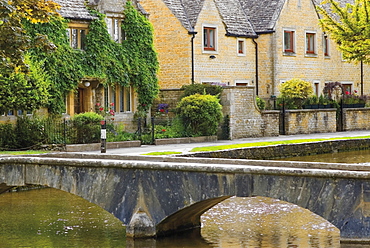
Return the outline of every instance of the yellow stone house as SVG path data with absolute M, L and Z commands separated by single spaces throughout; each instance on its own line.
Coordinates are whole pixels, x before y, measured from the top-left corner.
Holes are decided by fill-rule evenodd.
M 155 46 L 158 53 L 160 65 L 159 82 L 162 89 L 168 89 L 179 88 L 183 85 L 194 83 L 206 83 L 235 86 L 240 85 L 253 85 L 256 89 L 256 94 L 266 99 L 279 94 L 278 85 L 292 78 L 298 78 L 311 82 L 316 94 L 320 95 L 326 83 L 336 81 L 341 82 L 350 91 L 363 89 L 364 94 L 368 94 L 370 89 L 367 85 L 369 66 L 364 66 L 364 72 L 362 77 L 360 65 L 355 64 L 344 61 L 334 42 L 322 31 L 319 25 L 319 17 L 315 7 L 320 2 L 311 0 L 162 0 L 141 0 L 140 4 L 149 15 L 149 19 L 155 28 Z

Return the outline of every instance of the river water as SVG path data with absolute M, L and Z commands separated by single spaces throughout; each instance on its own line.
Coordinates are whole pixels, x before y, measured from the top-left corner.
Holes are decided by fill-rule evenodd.
M 125 238 L 125 228 L 119 220 L 99 207 L 79 197 L 56 189 L 47 188 L 41 189 L 0 194 L 0 247 L 93 247 L 158 248 L 194 248 L 219 247 L 232 248 L 267 247 L 271 248 L 294 247 L 313 247 L 317 248 L 334 247 L 348 248 L 357 247 L 370 247 L 369 245 L 340 244 L 340 234 L 337 228 L 322 218 L 307 210 L 286 202 L 274 199 L 262 197 L 252 197 L 244 198 L 232 197 L 217 205 L 205 213 L 202 217 L 202 228 L 186 234 L 154 240 L 136 241 Z M 342 159 L 338 159 L 338 154 L 334 154 L 334 160 L 341 162 L 353 161 L 360 158 L 357 162 L 363 162 L 370 161 L 370 151 L 359 151 L 345 154 Z M 310 161 L 317 160 L 321 155 L 305 159 Z M 322 161 L 328 162 L 328 155 L 323 155 Z

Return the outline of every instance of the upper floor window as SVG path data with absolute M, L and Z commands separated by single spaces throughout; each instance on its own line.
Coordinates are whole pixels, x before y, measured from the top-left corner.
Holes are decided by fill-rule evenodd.
M 203 27 L 203 49 L 206 51 L 216 51 L 216 28 L 214 27 Z
M 290 53 L 294 53 L 295 51 L 294 43 L 295 41 L 295 31 L 289 30 L 284 30 L 284 52 Z
M 324 56 L 330 56 L 329 49 L 329 39 L 327 35 L 324 35 L 323 38 L 323 42 Z
M 72 24 L 74 25 L 69 25 L 69 27 L 67 30 L 67 35 L 69 39 L 70 45 L 71 47 L 75 49 L 79 49 L 84 50 L 85 48 L 85 41 L 88 30 L 88 26 L 83 24 Z
M 316 54 L 315 49 L 315 44 L 316 34 L 312 32 L 306 32 L 306 54 Z
M 237 42 L 237 54 L 240 56 L 246 55 L 245 42 L 244 40 L 238 39 Z
M 108 31 L 115 42 L 120 43 L 124 40 L 124 33 L 122 30 L 122 25 L 121 27 L 122 21 L 122 19 L 120 18 L 108 18 L 106 19 Z

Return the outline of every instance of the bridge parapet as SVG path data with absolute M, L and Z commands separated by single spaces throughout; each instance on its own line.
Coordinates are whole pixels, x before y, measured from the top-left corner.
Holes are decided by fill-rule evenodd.
M 326 219 L 340 229 L 342 238 L 370 238 L 370 230 L 367 225 L 370 218 L 370 206 L 366 201 L 370 196 L 370 178 L 369 165 L 330 164 L 301 162 L 244 160 L 165 157 L 139 157 L 77 154 L 75 155 L 58 153 L 54 155 L 18 157 L 0 157 L 0 183 L 9 186 L 18 186 L 30 184 L 47 186 L 63 190 L 80 196 L 87 200 L 100 206 L 120 219 L 127 227 L 127 235 L 136 238 L 162 235 L 200 226 L 200 216 L 208 209 L 231 196 L 247 197 L 252 196 L 265 196 L 287 201 L 308 209 Z

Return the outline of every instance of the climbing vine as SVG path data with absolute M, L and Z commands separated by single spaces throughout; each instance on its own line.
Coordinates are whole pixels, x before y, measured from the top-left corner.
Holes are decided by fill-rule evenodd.
M 48 75 L 52 85 L 50 88 L 50 96 L 48 107 L 50 112 L 55 113 L 60 113 L 64 111 L 65 104 L 63 99 L 71 90 L 76 89 L 79 81 L 84 78 L 96 78 L 106 85 L 111 85 L 118 84 L 124 86 L 132 85 L 137 93 L 139 105 L 138 109 L 144 111 L 148 110 L 152 102 L 157 95 L 159 90 L 157 76 L 158 66 L 157 55 L 153 47 L 153 29 L 149 21 L 134 8 L 131 2 L 128 1 L 124 12 L 125 18 L 122 25 L 126 38 L 121 44 L 114 42 L 109 35 L 104 19 L 104 15 L 93 10 L 90 13 L 98 17 L 90 23 L 89 30 L 85 41 L 86 47 L 84 51 L 73 49 L 70 47 L 66 31 L 69 22 L 61 17 L 53 17 L 50 22 L 33 24 L 31 23 L 26 23 L 27 30 L 34 39 L 42 34 L 47 35 L 50 44 L 56 48 L 51 52 L 40 47 L 35 48 L 29 51 L 33 61 L 43 61 L 43 68 Z
M 150 22 L 133 7 L 132 3 L 128 1 L 124 10 L 125 19 L 123 20 L 122 27 L 125 33 L 126 39 L 122 44 L 125 51 L 130 55 L 128 58 L 130 67 L 130 71 L 129 75 L 130 81 L 138 94 L 139 105 L 138 109 L 146 112 L 159 92 L 157 73 L 159 67 L 156 53 L 153 44 L 153 28 Z

